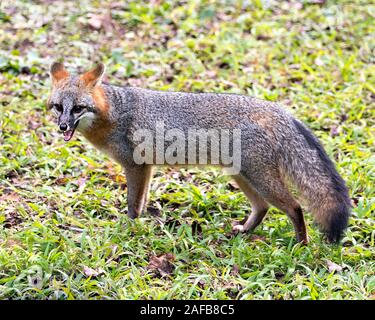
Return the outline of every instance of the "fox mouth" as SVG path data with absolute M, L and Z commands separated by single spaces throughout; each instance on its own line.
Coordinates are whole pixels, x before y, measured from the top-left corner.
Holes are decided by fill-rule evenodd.
M 67 142 L 71 140 L 74 134 L 74 133 L 79 121 L 77 121 L 74 126 L 73 129 L 71 129 L 64 131 L 63 132 L 64 141 Z
M 67 142 L 70 141 L 74 134 L 75 129 L 71 130 L 68 130 L 63 132 L 64 140 L 65 141 Z

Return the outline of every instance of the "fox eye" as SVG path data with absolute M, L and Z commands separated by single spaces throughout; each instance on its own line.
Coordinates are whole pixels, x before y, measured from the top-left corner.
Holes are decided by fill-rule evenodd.
M 85 107 L 86 106 L 80 105 L 75 105 L 73 108 L 73 112 L 76 113 L 80 113 Z
M 63 110 L 63 108 L 61 104 L 54 104 L 51 106 L 59 112 L 62 112 Z

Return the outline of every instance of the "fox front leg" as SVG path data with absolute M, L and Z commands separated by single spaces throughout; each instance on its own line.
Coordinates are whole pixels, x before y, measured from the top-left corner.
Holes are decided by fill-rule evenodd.
M 149 187 L 152 174 L 152 167 L 148 165 L 144 165 L 140 166 L 136 166 L 126 167 L 125 170 L 127 185 L 128 217 L 132 219 L 137 218 L 141 213 L 147 200 Z

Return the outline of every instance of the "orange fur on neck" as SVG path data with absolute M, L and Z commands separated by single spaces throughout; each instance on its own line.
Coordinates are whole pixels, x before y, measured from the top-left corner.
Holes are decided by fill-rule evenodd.
M 108 114 L 109 108 L 109 104 L 108 102 L 103 88 L 99 86 L 98 86 L 93 89 L 92 96 L 94 100 L 96 108 L 102 113 L 104 114 Z
M 100 148 L 105 147 L 108 143 L 108 138 L 113 126 L 109 118 L 109 110 L 110 106 L 105 95 L 103 88 L 98 86 L 94 88 L 92 94 L 97 112 L 97 117 L 94 121 L 90 129 L 83 132 L 83 135 L 92 143 Z

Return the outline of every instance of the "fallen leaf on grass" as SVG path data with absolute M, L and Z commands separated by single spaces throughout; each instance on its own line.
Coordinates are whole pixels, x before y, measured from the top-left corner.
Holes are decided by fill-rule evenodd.
M 127 81 L 128 82 L 130 86 L 142 87 L 144 85 L 144 81 L 141 79 L 128 78 Z
M 81 177 L 76 181 L 78 182 L 76 182 L 79 187 L 84 187 L 86 183 L 87 179 L 86 177 Z
M 100 268 L 97 270 L 91 268 L 86 266 L 84 266 L 83 270 L 84 274 L 88 277 L 95 277 L 100 275 L 104 273 L 104 270 L 101 268 Z
M 314 61 L 314 63 L 318 66 L 323 66 L 324 65 L 324 61 L 319 57 L 317 57 Z
M 23 247 L 23 245 L 21 241 L 14 239 L 9 239 L 5 241 L 5 246 L 12 249 L 12 248 L 17 246 L 18 247 Z
M 337 272 L 335 271 L 339 272 L 342 271 L 343 268 L 339 265 L 329 260 L 328 259 L 327 264 L 329 272 Z
M 59 177 L 55 180 L 55 184 L 60 185 L 64 185 L 68 182 L 68 178 L 64 177 L 65 176 L 61 176 Z
M 234 264 L 231 271 L 231 275 L 239 275 L 240 271 L 240 267 L 238 265 Z
M 313 4 L 322 5 L 326 3 L 326 0 L 311 0 L 307 2 L 309 3 L 307 4 Z
M 39 121 L 30 120 L 28 124 L 28 128 L 34 130 L 38 128 L 42 125 Z
M 267 238 L 266 237 L 261 235 L 257 235 L 253 234 L 252 236 L 251 234 L 251 241 L 266 241 Z
M 89 18 L 88 23 L 93 29 L 100 29 L 102 26 L 102 16 L 97 15 L 93 15 Z
M 23 220 L 19 214 L 17 212 L 13 211 L 9 211 L 8 213 L 7 211 L 5 216 L 6 218 L 3 223 L 3 228 L 11 228 L 16 226 L 23 222 Z
M 330 130 L 330 133 L 331 137 L 334 137 L 339 135 L 339 128 L 336 126 L 332 126 Z
M 226 283 L 223 287 L 223 288 L 227 294 L 231 299 L 236 299 L 237 296 L 239 291 L 242 290 L 242 286 L 238 284 L 230 283 Z
M 2 195 L 1 197 L 0 195 L 0 201 L 13 201 L 18 202 L 20 199 L 16 192 L 10 192 L 12 193 Z
M 155 207 L 151 206 L 147 208 L 147 214 L 148 212 L 151 216 L 156 217 L 160 217 L 161 215 L 161 213 L 159 209 Z
M 147 267 L 147 269 L 155 271 L 159 273 L 162 277 L 170 275 L 173 272 L 174 268 L 173 262 L 175 259 L 174 255 L 172 253 L 169 253 L 159 256 L 151 256 L 150 261 Z
M 204 289 L 205 289 L 206 283 L 204 280 L 200 280 L 197 284 L 199 288 Z
M 111 32 L 114 28 L 115 30 L 115 25 L 112 19 L 111 13 L 112 12 L 108 11 L 106 13 L 98 15 L 96 14 L 90 14 L 87 23 L 92 29 L 98 30 L 103 29 L 107 32 Z
M 108 176 L 110 177 L 110 179 L 115 182 L 118 183 L 126 183 L 126 177 L 124 175 L 120 174 L 112 174 Z

